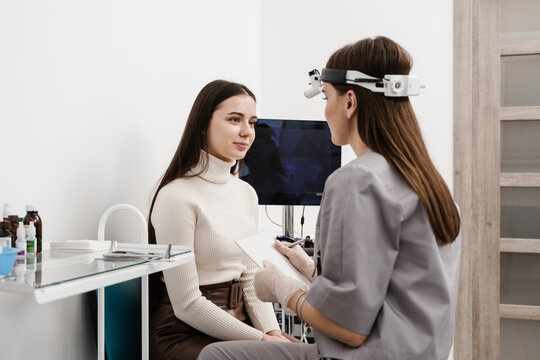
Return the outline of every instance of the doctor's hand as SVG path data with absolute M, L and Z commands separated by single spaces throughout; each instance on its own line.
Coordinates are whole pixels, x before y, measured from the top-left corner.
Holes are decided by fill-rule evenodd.
M 286 307 L 290 298 L 299 290 L 307 291 L 307 288 L 301 281 L 285 276 L 278 267 L 266 259 L 263 263 L 264 267 L 265 268 L 255 273 L 254 280 L 254 285 L 257 297 L 262 301 L 271 302 L 279 302 L 286 313 L 290 315 L 294 314 L 294 312 Z
M 308 279 L 313 282 L 317 275 L 314 272 L 315 264 L 311 257 L 305 252 L 301 246 L 297 245 L 290 248 L 282 243 L 281 241 L 275 240 L 275 248 L 281 253 L 286 256 L 294 267 L 302 274 Z
M 263 335 L 263 336 L 261 340 L 263 341 L 267 341 L 284 342 L 290 342 L 288 339 L 283 336 L 281 331 L 277 330 L 272 330 Z

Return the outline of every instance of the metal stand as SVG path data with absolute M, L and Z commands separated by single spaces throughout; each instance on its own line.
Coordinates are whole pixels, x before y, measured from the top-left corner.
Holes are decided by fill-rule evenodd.
M 288 205 L 284 206 L 283 207 L 283 216 L 282 223 L 283 235 L 291 238 L 294 239 L 294 206 Z
M 295 237 L 294 232 L 294 206 L 288 205 L 283 206 L 282 226 L 283 235 L 292 239 L 296 238 Z M 306 324 L 301 320 L 301 332 L 300 341 L 308 343 L 306 333 Z M 294 320 L 292 316 L 288 316 L 288 330 L 289 335 L 293 335 Z M 286 315 L 283 307 L 281 311 L 282 319 L 282 331 L 285 332 L 285 321 Z
M 284 205 L 282 209 L 282 229 L 283 235 L 290 238 L 294 238 L 294 207 L 290 205 Z M 285 332 L 286 328 L 286 319 L 287 317 L 283 308 L 282 308 L 281 312 L 282 320 L 282 331 Z M 292 336 L 292 328 L 289 323 L 288 329 L 289 329 L 288 333 Z M 290 317 L 288 317 L 289 321 L 290 323 Z

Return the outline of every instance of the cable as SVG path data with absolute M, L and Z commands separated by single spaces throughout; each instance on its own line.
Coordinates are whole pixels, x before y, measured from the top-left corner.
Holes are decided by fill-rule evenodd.
M 305 204 L 303 207 L 301 219 L 300 221 L 301 225 L 301 231 L 300 238 L 303 239 L 303 232 L 304 220 Z
M 270 217 L 267 210 L 267 205 L 265 205 L 265 212 L 268 219 L 275 225 L 279 227 L 281 227 L 281 224 L 279 224 L 273 221 Z

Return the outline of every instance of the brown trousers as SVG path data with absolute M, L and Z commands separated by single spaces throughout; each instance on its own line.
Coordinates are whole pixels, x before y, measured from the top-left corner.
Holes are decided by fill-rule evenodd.
M 203 348 L 210 343 L 221 341 L 197 330 L 179 319 L 175 315 L 165 286 L 162 281 L 160 302 L 150 316 L 150 335 L 149 344 L 150 360 L 195 360 Z M 203 296 L 221 308 L 245 323 L 252 325 L 244 306 L 242 283 L 235 281 L 199 287 Z M 288 338 L 293 341 L 297 340 L 293 338 Z

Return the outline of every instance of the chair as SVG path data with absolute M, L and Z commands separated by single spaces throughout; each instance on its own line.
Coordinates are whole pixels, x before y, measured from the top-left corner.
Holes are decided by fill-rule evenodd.
M 148 359 L 148 346 L 141 341 L 144 338 L 148 339 L 148 276 L 143 276 L 141 280 L 135 279 L 97 290 L 98 316 L 107 321 L 98 321 L 98 347 L 98 359 L 104 358 L 100 350 L 104 348 L 108 360 L 125 359 Z M 126 210 L 133 212 L 137 217 L 140 223 L 141 243 L 148 243 L 146 219 L 136 207 L 126 204 L 119 204 L 111 207 L 102 215 L 98 227 L 98 240 L 104 240 L 106 223 L 110 215 L 117 211 Z M 141 297 L 141 288 L 143 292 Z

